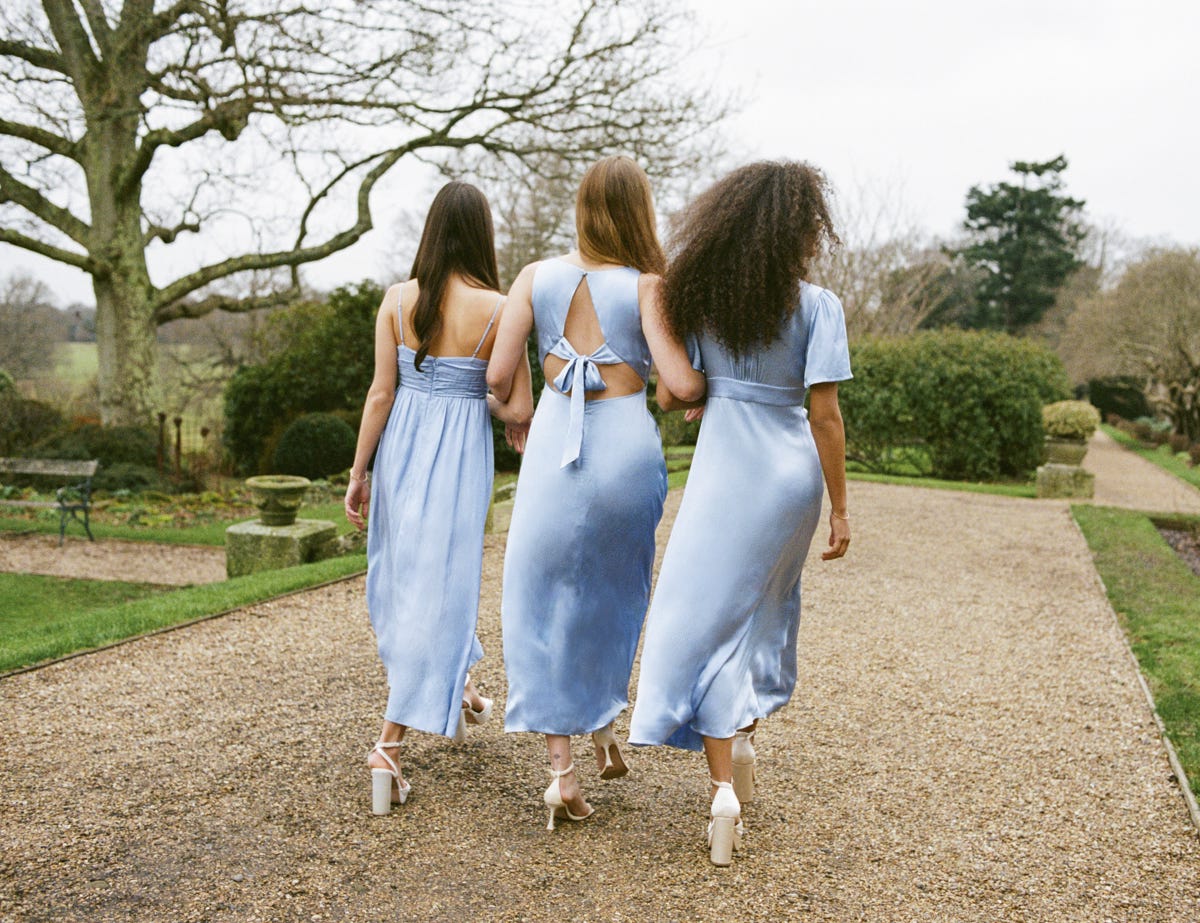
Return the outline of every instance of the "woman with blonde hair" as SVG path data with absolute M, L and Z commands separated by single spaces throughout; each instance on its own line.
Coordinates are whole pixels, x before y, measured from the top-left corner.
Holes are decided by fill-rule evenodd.
M 667 488 L 660 436 L 647 407 L 645 388 L 652 361 L 672 392 L 692 401 L 703 396 L 704 377 L 693 369 L 680 340 L 668 334 L 659 310 L 658 288 L 665 261 L 656 233 L 652 196 L 647 176 L 630 157 L 609 157 L 591 166 L 581 182 L 576 201 L 577 251 L 526 266 L 511 288 L 488 371 L 488 382 L 498 399 L 508 401 L 529 333 L 536 327 L 538 351 L 547 381 L 530 429 L 518 483 L 505 558 L 502 620 L 508 688 L 506 730 L 546 734 L 552 780 L 544 795 L 551 830 L 556 819 L 583 820 L 593 812 L 582 793 L 571 756 L 570 736 L 591 733 L 601 779 L 620 776 L 628 771 L 610 726 L 627 704 L 629 677 L 649 597 L 655 539 Z
M 664 280 L 664 318 L 676 336 L 697 338 L 708 387 L 702 424 L 685 493 L 666 551 L 649 614 L 630 739 L 633 744 L 663 744 L 705 752 L 712 786 L 708 835 L 713 863 L 727 866 L 742 832 L 741 806 L 754 795 L 754 732 L 758 721 L 788 703 L 796 682 L 801 571 L 820 518 L 823 482 L 830 496 L 830 535 L 822 560 L 844 556 L 850 541 L 845 479 L 844 434 L 836 383 L 851 377 L 844 314 L 835 294 L 806 282 L 811 262 L 826 243 L 836 242 L 827 208 L 825 178 L 808 164 L 763 162 L 747 165 L 720 180 L 689 207 L 678 230 L 676 255 Z M 665 410 L 688 406 L 687 397 L 672 394 L 669 385 L 657 395 Z
M 361 530 L 369 507 L 367 602 L 380 656 L 387 670 L 389 693 L 380 739 L 367 758 L 372 778 L 372 813 L 387 814 L 392 803 L 405 803 L 410 790 L 395 756 L 408 727 L 461 740 L 467 724 L 483 724 L 491 717 L 492 701 L 481 696 L 466 671 L 484 655 L 475 633 L 481 579 L 484 526 L 492 491 L 493 453 L 489 409 L 501 420 L 519 426 L 532 414 L 527 363 L 515 369 L 525 388 L 515 388 L 510 405 L 488 397 L 485 376 L 501 306 L 491 213 L 485 196 L 473 185 L 451 181 L 439 191 L 430 208 L 408 282 L 389 287 L 378 313 L 375 334 L 375 373 L 364 407 L 345 503 L 346 517 Z M 372 492 L 366 467 L 375 454 Z

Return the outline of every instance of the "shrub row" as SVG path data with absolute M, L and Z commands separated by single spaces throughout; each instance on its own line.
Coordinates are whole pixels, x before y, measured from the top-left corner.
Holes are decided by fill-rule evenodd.
M 1024 476 L 1040 463 L 1043 448 L 1042 405 L 1071 396 L 1068 381 L 1060 360 L 1044 345 L 1002 334 L 943 329 L 900 339 L 872 339 L 856 343 L 851 350 L 854 379 L 841 386 L 840 398 L 846 424 L 848 457 L 873 471 L 901 473 L 913 457 L 928 457 L 928 474 L 945 479 L 978 480 Z

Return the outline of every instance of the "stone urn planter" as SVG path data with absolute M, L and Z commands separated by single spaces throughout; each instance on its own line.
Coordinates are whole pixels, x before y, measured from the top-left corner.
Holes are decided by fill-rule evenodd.
M 1051 464 L 1074 465 L 1080 465 L 1088 450 L 1088 442 L 1083 439 L 1058 438 L 1047 436 L 1045 440 L 1045 462 Z
M 252 493 L 254 504 L 259 511 L 261 524 L 269 526 L 286 526 L 294 523 L 306 492 L 311 483 L 309 479 L 303 477 L 286 475 L 267 475 L 248 478 L 246 482 Z

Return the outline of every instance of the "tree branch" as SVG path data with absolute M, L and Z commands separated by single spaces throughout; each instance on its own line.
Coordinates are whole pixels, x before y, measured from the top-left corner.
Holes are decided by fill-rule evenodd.
M 6 38 L 0 38 L 0 56 L 14 57 L 19 58 L 36 67 L 66 75 L 67 71 L 62 59 L 58 53 L 52 50 L 29 45 Z
M 230 295 L 215 294 L 193 302 L 181 300 L 156 310 L 154 316 L 155 322 L 159 325 L 182 318 L 198 318 L 219 310 L 231 313 L 244 313 L 260 309 L 280 307 L 294 303 L 301 294 L 299 288 L 291 287 L 284 290 L 257 296 L 242 298 Z
M 62 51 L 63 72 L 69 75 L 78 88 L 89 85 L 89 78 L 96 70 L 98 63 L 87 32 L 83 27 L 70 0 L 43 0 L 42 6 L 46 14 L 52 31 Z
M 42 128 L 0 118 L 0 135 L 20 138 L 37 145 L 51 152 L 76 161 L 80 159 L 77 145 L 69 139 Z
M 73 252 L 30 237 L 8 228 L 0 228 L 0 243 L 7 243 L 69 265 L 75 266 L 95 276 L 101 274 L 101 266 L 90 256 Z
M 91 227 L 67 209 L 53 203 L 40 192 L 22 182 L 0 166 L 0 204 L 10 202 L 20 206 L 41 220 L 60 231 L 82 246 L 87 247 L 90 242 Z

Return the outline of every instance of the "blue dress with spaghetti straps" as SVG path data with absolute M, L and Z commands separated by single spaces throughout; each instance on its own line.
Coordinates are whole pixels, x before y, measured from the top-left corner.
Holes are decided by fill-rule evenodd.
M 484 654 L 476 634 L 485 523 L 492 492 L 493 446 L 487 401 L 486 361 L 476 357 L 494 323 L 502 298 L 471 356 L 425 357 L 418 372 L 414 364 L 416 352 L 403 343 L 402 323 L 397 355 L 399 380 L 394 402 L 378 447 L 374 466 L 368 525 L 366 598 L 381 660 L 386 668 L 390 691 L 384 719 L 423 731 L 454 737 L 458 724 L 466 672 Z
M 587 733 L 607 725 L 628 703 L 629 679 L 649 597 L 657 527 L 666 495 L 666 471 L 657 427 L 647 408 L 645 389 L 623 397 L 585 401 L 583 392 L 605 389 L 601 365 L 625 362 L 646 381 L 652 360 L 642 331 L 638 297 L 638 271 L 627 267 L 588 272 L 562 259 L 542 261 L 535 270 L 532 299 L 540 360 L 552 353 L 568 363 L 541 395 L 528 438 L 518 481 L 505 558 L 502 621 L 507 678 L 506 730 L 566 735 Z M 595 352 L 581 356 L 563 334 L 571 301 L 580 285 L 586 285 L 605 341 Z
M 795 687 L 802 570 L 820 516 L 823 488 L 821 465 L 803 404 L 808 386 L 851 378 L 844 316 L 840 301 L 829 291 L 803 282 L 797 310 L 785 321 L 778 339 L 751 354 L 736 357 L 710 337 L 700 336 L 698 345 L 708 384 L 708 398 L 685 493 L 667 546 L 649 615 L 629 739 L 633 744 L 665 744 L 691 750 L 702 749 L 702 736 L 723 738 L 786 705 Z

